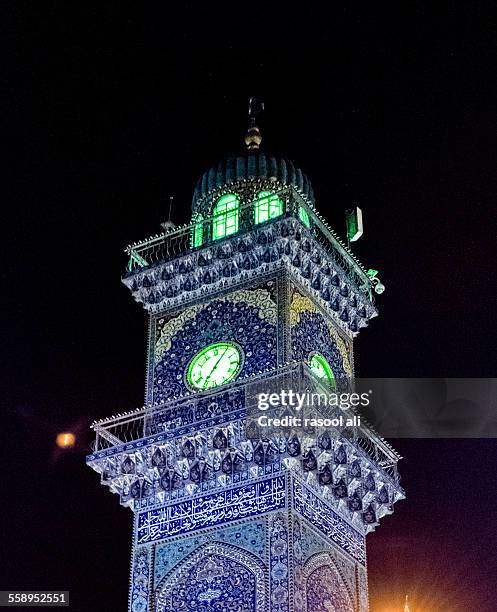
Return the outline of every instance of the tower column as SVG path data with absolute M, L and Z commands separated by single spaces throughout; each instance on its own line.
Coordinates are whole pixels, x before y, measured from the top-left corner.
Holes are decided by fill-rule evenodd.
M 343 416 L 342 407 L 333 404 L 312 408 L 316 417 L 329 419 L 329 425 L 296 423 L 302 407 L 288 404 L 289 392 L 330 397 L 353 387 L 353 339 L 378 313 L 372 297 L 373 281 L 316 210 L 311 182 L 291 160 L 265 153 L 261 148 L 262 136 L 255 122 L 256 104 L 252 100 L 246 150 L 223 161 L 202 174 L 193 195 L 191 224 L 178 228 L 167 224 L 164 233 L 128 247 L 129 260 L 123 282 L 149 315 L 145 407 L 93 423 L 96 445 L 86 461 L 132 513 L 134 522 L 130 580 L 129 612 L 216 611 L 227 609 L 242 612 L 366 612 L 368 605 L 365 537 L 404 495 L 395 468 L 400 456 L 368 426 L 332 425 L 332 418 Z M 263 414 L 296 419 L 290 427 L 268 428 L 258 420 Z M 271 410 L 261 405 L 271 397 Z

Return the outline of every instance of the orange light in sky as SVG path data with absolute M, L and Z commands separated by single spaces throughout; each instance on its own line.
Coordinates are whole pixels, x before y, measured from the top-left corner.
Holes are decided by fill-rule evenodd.
M 73 447 L 75 443 L 75 439 L 76 439 L 74 434 L 69 432 L 64 432 L 58 434 L 56 438 L 56 444 L 61 448 L 69 448 Z

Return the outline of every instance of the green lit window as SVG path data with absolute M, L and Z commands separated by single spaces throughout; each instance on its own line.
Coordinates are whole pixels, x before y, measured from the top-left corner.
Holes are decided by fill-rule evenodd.
M 203 218 L 202 214 L 198 213 L 197 214 L 194 219 L 195 224 L 192 233 L 192 240 L 191 238 L 192 247 L 196 248 L 201 246 L 203 242 L 203 233 L 204 229 L 203 224 Z
M 309 216 L 307 211 L 304 207 L 300 206 L 298 214 L 299 214 L 299 218 L 304 225 L 309 228 L 310 228 L 310 221 Z
M 219 342 L 208 346 L 200 351 L 192 360 L 189 365 L 186 376 L 189 386 L 198 390 L 204 390 L 216 387 L 227 383 L 234 379 L 239 373 L 241 366 L 241 352 L 234 344 L 226 342 Z
M 325 357 L 319 353 L 315 353 L 311 358 L 309 364 L 311 370 L 313 374 L 324 382 L 330 385 L 332 389 L 336 389 L 336 382 L 334 374 L 332 369 L 329 363 Z
M 213 210 L 213 229 L 212 236 L 214 240 L 219 239 L 237 232 L 239 224 L 239 201 L 236 195 L 230 194 L 220 198 Z
M 283 213 L 283 203 L 279 196 L 268 191 L 263 191 L 258 194 L 258 199 L 254 209 L 255 217 L 255 222 L 256 224 L 264 222 L 279 216 Z

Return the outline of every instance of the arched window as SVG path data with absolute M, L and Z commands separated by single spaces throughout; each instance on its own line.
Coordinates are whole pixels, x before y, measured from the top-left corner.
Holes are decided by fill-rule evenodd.
M 257 202 L 254 211 L 254 219 L 256 224 L 264 222 L 279 216 L 283 213 L 283 203 L 279 196 L 268 191 L 259 191 Z
M 239 225 L 239 200 L 237 196 L 233 194 L 228 194 L 219 199 L 213 211 L 213 220 L 212 237 L 214 240 L 219 239 L 237 232 Z
M 194 226 L 192 232 L 191 242 L 191 246 L 194 248 L 200 247 L 203 243 L 203 234 L 204 230 L 203 223 L 203 216 L 201 213 L 197 213 L 194 218 Z
M 301 221 L 307 228 L 310 228 L 310 221 L 309 216 L 307 211 L 304 207 L 300 206 L 298 214 Z

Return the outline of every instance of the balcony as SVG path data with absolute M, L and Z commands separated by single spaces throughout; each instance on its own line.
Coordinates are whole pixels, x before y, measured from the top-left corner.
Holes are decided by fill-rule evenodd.
M 202 456 L 206 464 L 210 463 L 211 477 L 215 479 L 216 468 L 211 451 L 216 449 L 232 454 L 230 461 L 232 468 L 238 460 L 238 471 L 248 470 L 252 466 L 252 474 L 261 476 L 282 469 L 282 465 L 297 467 L 304 461 L 306 452 L 312 451 L 317 458 L 323 452 L 317 441 L 325 430 L 321 429 L 272 434 L 266 438 L 268 446 L 259 460 L 255 460 L 255 450 L 264 438 L 247 436 L 248 422 L 258 413 L 257 398 L 261 390 L 292 389 L 298 392 L 307 391 L 321 393 L 329 392 L 304 363 L 293 363 L 277 370 L 268 372 L 223 386 L 218 391 L 193 393 L 160 405 L 146 407 L 92 423 L 95 436 L 92 453 L 86 461 L 102 474 L 105 470 L 104 463 L 110 459 L 115 467 L 128 457 L 137 452 L 148 456 L 148 469 L 153 468 L 155 449 L 162 448 L 161 453 L 165 453 L 169 467 L 177 468 L 174 458 L 179 445 L 192 444 L 191 458 Z M 400 494 L 401 490 L 397 467 L 400 456 L 363 420 L 359 427 L 347 428 L 325 428 L 334 449 L 345 445 L 348 464 L 354 459 L 381 473 L 381 479 Z M 316 411 L 325 418 L 335 418 L 340 412 L 339 408 L 320 406 Z M 294 434 L 299 438 L 302 448 L 296 455 L 288 452 L 288 441 Z M 212 440 L 222 431 L 223 441 L 200 449 L 198 439 Z M 235 476 L 221 471 L 224 482 Z
M 288 188 L 272 195 L 278 197 L 281 203 L 281 212 L 272 218 L 256 223 L 257 216 L 254 212 L 259 201 L 248 202 L 239 206 L 236 230 L 229 234 L 220 238 L 215 236 L 215 229 L 219 224 L 219 215 L 212 216 L 178 228 L 173 231 L 153 236 L 144 241 L 129 245 L 125 251 L 128 258 L 127 268 L 124 278 L 128 279 L 137 273 L 162 263 L 170 261 L 187 254 L 199 251 L 206 247 L 221 246 L 227 241 L 243 237 L 250 230 L 278 223 L 283 219 L 291 217 L 297 220 L 304 231 L 309 231 L 313 238 L 324 250 L 331 260 L 354 285 L 359 291 L 368 296 L 369 301 L 373 301 L 371 280 L 365 268 L 330 227 L 321 215 L 306 203 L 294 188 Z

